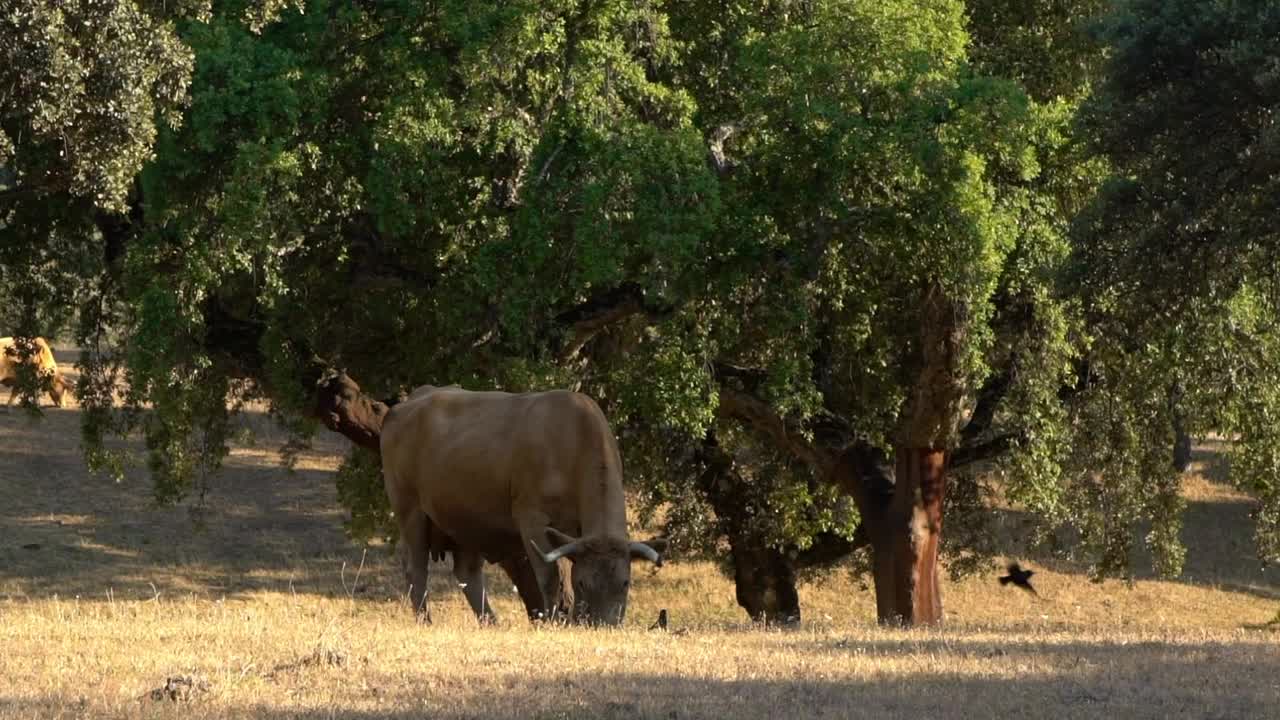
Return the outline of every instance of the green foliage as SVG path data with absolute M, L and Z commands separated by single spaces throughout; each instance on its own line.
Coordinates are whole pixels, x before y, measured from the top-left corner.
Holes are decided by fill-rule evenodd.
M 1099 15 L 1110 8 L 1107 0 L 967 0 L 971 44 L 970 57 L 984 73 L 1015 80 L 1036 102 L 1051 103 L 1057 100 L 1078 100 L 1098 73 L 1102 58 L 1097 39 L 1088 31 Z
M 1013 374 L 1015 388 L 990 435 L 1008 432 L 1039 438 L 1018 447 L 1023 498 L 1051 497 L 1062 484 L 1062 467 L 1042 460 L 1063 451 L 1065 417 L 1056 394 L 1071 368 L 1073 306 L 1055 296 L 1054 284 L 1069 250 L 1065 237 L 1067 214 L 1097 174 L 1078 170 L 1080 154 L 1068 140 L 1074 105 L 1061 99 L 1038 103 L 1007 79 L 979 75 L 967 60 L 964 9 L 959 3 L 932 3 L 922 12 L 898 3 L 781 3 L 773 14 L 673 9 L 672 26 L 690 48 L 688 72 L 704 128 L 734 125 L 725 153 L 738 165 L 721 190 L 733 263 L 717 269 L 714 303 L 703 304 L 704 345 L 718 347 L 718 358 L 740 366 L 766 368 L 768 381 L 761 392 L 788 421 L 801 425 L 815 412 L 833 413 L 847 420 L 856 434 L 885 447 L 891 446 L 916 375 L 921 290 L 936 281 L 963 311 L 966 334 L 958 373 L 973 390 L 992 372 Z M 771 542 L 802 546 L 822 521 L 820 512 L 799 523 L 794 509 L 822 503 L 807 467 L 784 463 L 782 489 L 762 504 Z M 976 568 L 982 534 L 963 530 L 980 523 L 978 484 L 955 496 L 964 528 L 946 549 Z M 720 440 L 753 469 L 771 455 L 722 432 Z M 1035 57 L 1012 47 L 1000 49 L 1001 62 L 984 58 L 983 70 L 1005 70 L 1000 62 L 1034 63 Z M 1047 176 L 1046 170 L 1061 168 L 1072 177 Z M 1019 414 L 1016 402 L 1035 411 Z
M 0 124 L 0 160 L 15 172 L 19 192 L 46 194 L 63 192 L 90 199 L 101 207 L 121 210 L 132 180 L 151 155 L 159 121 L 174 125 L 180 123 L 193 57 L 163 17 L 147 13 L 131 0 L 100 2 L 61 2 L 45 0 L 19 0 L 8 6 L 0 23 L 0 83 L 6 90 Z
M 342 523 L 348 535 L 355 539 L 364 541 L 378 537 L 393 545 L 398 539 L 398 526 L 393 517 L 382 479 L 380 460 L 377 455 L 353 446 L 337 471 L 336 482 L 339 503 L 350 511 L 350 517 Z
M 142 432 L 159 501 L 205 492 L 229 442 L 229 415 L 247 398 L 265 398 L 300 444 L 309 433 L 316 364 L 345 370 L 376 398 L 428 383 L 514 390 L 579 387 L 600 401 L 622 440 L 630 485 L 653 512 L 661 506 L 681 547 L 713 553 L 728 529 L 797 554 L 823 536 L 853 537 L 857 514 L 794 450 L 720 407 L 733 368 L 788 430 L 830 454 L 853 438 L 892 448 L 920 391 L 926 295 L 940 291 L 959 345 L 944 378 L 963 397 L 1005 383 L 989 423 L 964 442 L 1009 441 L 1015 448 L 998 461 L 1006 494 L 1040 519 L 1043 537 L 1071 527 L 1100 573 L 1123 572 L 1140 526 L 1163 572 L 1179 571 L 1177 484 L 1168 464 L 1171 385 L 1185 381 L 1194 429 L 1238 436 L 1236 475 L 1263 499 L 1259 539 L 1272 556 L 1280 533 L 1280 438 L 1267 431 L 1276 412 L 1274 266 L 1276 10 L 1266 3 L 1125 2 L 1095 36 L 1083 32 L 1108 3 L 861 0 L 713 4 L 652 2 L 195 1 L 182 3 L 21 3 L 0 22 L 0 87 L 12 87 L 0 114 L 0 301 L 16 309 L 17 331 L 65 329 L 78 308 L 86 455 L 96 467 L 119 475 L 125 460 L 108 449 L 110 434 Z M 391 524 L 373 454 L 353 451 L 337 476 L 353 537 L 390 532 Z M 959 570 L 978 568 L 989 549 L 982 531 L 987 485 L 966 473 L 947 502 L 948 551 Z M 737 505 L 713 507 L 698 452 L 711 431 L 742 477 Z M 123 408 L 111 402 L 116 379 L 128 384 Z M 942 430 L 930 442 L 958 443 Z
M 1084 114 L 1085 127 L 1117 172 L 1076 222 L 1075 280 L 1095 337 L 1106 339 L 1103 354 L 1105 393 L 1116 399 L 1121 437 L 1139 437 L 1144 448 L 1155 437 L 1167 437 L 1156 420 L 1175 382 L 1187 390 L 1183 402 L 1195 434 L 1221 433 L 1232 439 L 1232 479 L 1261 499 L 1258 529 L 1260 557 L 1275 560 L 1280 541 L 1274 519 L 1280 503 L 1273 464 L 1280 445 L 1269 429 L 1280 407 L 1274 391 L 1277 375 L 1268 354 L 1276 345 L 1275 269 L 1280 261 L 1280 243 L 1275 224 L 1278 140 L 1273 114 L 1280 103 L 1277 63 L 1280 56 L 1280 8 L 1269 2 L 1210 3 L 1134 1 L 1122 3 L 1101 27 L 1099 36 L 1112 48 L 1103 83 Z M 1154 519 L 1174 516 L 1178 508 L 1162 464 L 1152 457 L 1128 491 L 1127 502 L 1141 504 Z M 1159 544 L 1174 545 L 1172 520 L 1152 537 Z M 1176 570 L 1176 553 L 1170 553 L 1166 566 Z
M 1254 514 L 1259 557 L 1268 563 L 1280 559 L 1280 442 L 1276 420 L 1280 411 L 1280 321 L 1280 305 L 1274 282 L 1260 282 L 1244 289 L 1228 303 L 1228 315 L 1217 322 L 1210 332 L 1218 347 L 1206 353 L 1192 378 L 1203 379 L 1195 398 L 1209 400 L 1206 406 L 1217 411 L 1212 417 L 1199 419 L 1200 432 L 1216 431 L 1233 440 L 1229 453 L 1231 475 L 1238 485 L 1256 496 L 1261 502 Z

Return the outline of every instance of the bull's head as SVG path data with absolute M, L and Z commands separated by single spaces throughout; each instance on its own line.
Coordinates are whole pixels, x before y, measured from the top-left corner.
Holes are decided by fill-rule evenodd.
M 660 539 L 644 542 L 605 537 L 574 538 L 548 526 L 546 535 L 557 544 L 550 552 L 543 552 L 535 541 L 531 541 L 538 556 L 551 565 L 561 558 L 572 560 L 571 580 L 573 589 L 572 621 L 594 624 L 618 625 L 624 620 L 630 583 L 632 558 L 642 558 L 662 566 L 661 552 L 666 549 L 666 540 Z

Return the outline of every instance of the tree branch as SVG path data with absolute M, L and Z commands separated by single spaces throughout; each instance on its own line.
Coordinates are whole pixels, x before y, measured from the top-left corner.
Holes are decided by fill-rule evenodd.
M 736 162 L 727 157 L 724 148 L 724 144 L 727 140 L 737 129 L 734 124 L 726 124 L 716 127 L 708 140 L 708 147 L 707 162 L 720 179 L 727 177 L 733 173 L 737 166 Z
M 833 468 L 836 456 L 834 452 L 811 443 L 795 426 L 791 426 L 770 405 L 751 394 L 721 384 L 719 411 L 721 417 L 735 419 L 745 423 L 760 436 L 768 441 L 778 449 L 808 465 L 818 478 L 827 478 Z
M 322 422 L 329 430 L 340 433 L 358 445 L 379 452 L 382 422 L 394 401 L 382 402 L 365 394 L 357 383 L 300 341 L 291 340 L 286 352 L 296 360 L 296 387 L 314 399 L 309 413 Z M 267 324 L 254 318 L 242 318 L 234 315 L 212 296 L 204 307 L 206 332 L 205 343 L 207 351 L 233 375 L 249 378 L 267 387 L 267 360 L 262 354 L 260 343 Z
M 705 466 L 697 483 L 711 502 L 722 523 L 722 530 L 728 534 L 739 535 L 738 541 L 749 540 L 744 535 L 740 517 L 735 511 L 742 507 L 737 484 L 745 482 L 737 471 L 735 460 L 719 444 L 714 431 L 708 431 L 703 441 L 695 450 L 695 458 Z M 793 553 L 794 567 L 811 568 L 833 565 L 870 541 L 868 535 L 861 526 L 852 540 L 827 532 L 818 533 L 808 549 Z
M 992 459 L 1008 451 L 1024 438 L 1023 433 L 1009 433 L 992 438 L 984 442 L 972 445 L 963 445 L 950 454 L 948 466 L 953 469 L 978 462 Z
M 559 313 L 553 321 L 553 330 L 563 328 L 564 344 L 554 353 L 558 361 L 567 362 L 577 357 L 585 345 L 604 330 L 632 316 L 644 314 L 656 320 L 671 314 L 675 310 L 668 306 L 654 306 L 647 303 L 643 290 L 637 283 L 627 283 L 601 292 L 579 305 Z
M 344 225 L 341 231 L 346 240 L 351 259 L 349 266 L 352 281 L 375 282 L 393 281 L 421 292 L 432 290 L 439 280 L 438 274 L 427 274 L 398 262 L 389 251 L 371 216 L 363 212 L 353 224 Z
M 733 380 L 739 385 L 741 390 L 752 395 L 757 394 L 761 386 L 767 378 L 767 373 L 761 368 L 747 368 L 738 366 L 716 359 L 712 364 L 713 373 L 722 386 L 726 385 L 726 380 Z
M 1011 372 L 1007 369 L 1002 372 L 988 378 L 978 393 L 976 405 L 968 421 L 960 432 L 960 445 L 970 444 L 989 429 L 994 418 L 995 411 L 1007 392 L 1011 384 Z

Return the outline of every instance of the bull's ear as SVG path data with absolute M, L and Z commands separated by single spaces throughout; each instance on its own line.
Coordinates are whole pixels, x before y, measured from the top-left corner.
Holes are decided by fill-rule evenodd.
M 571 536 L 551 526 L 547 526 L 546 531 L 547 536 L 552 543 L 554 547 L 558 547 L 568 545 L 575 543 L 578 539 Z

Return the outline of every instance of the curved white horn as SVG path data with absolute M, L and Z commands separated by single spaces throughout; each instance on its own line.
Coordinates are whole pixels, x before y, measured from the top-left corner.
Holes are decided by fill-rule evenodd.
M 567 557 L 572 558 L 574 554 L 580 551 L 582 540 L 577 540 L 560 546 L 545 554 L 538 546 L 535 540 L 530 539 L 530 542 L 535 552 L 547 563 L 553 563 L 563 557 Z
M 552 542 L 563 545 L 575 542 L 579 539 L 563 532 L 552 526 L 548 525 L 546 529 L 547 536 Z
M 632 558 L 641 557 L 647 559 L 654 563 L 661 568 L 662 562 L 661 557 L 657 551 L 646 543 L 638 541 L 631 541 L 629 545 L 630 554 Z

